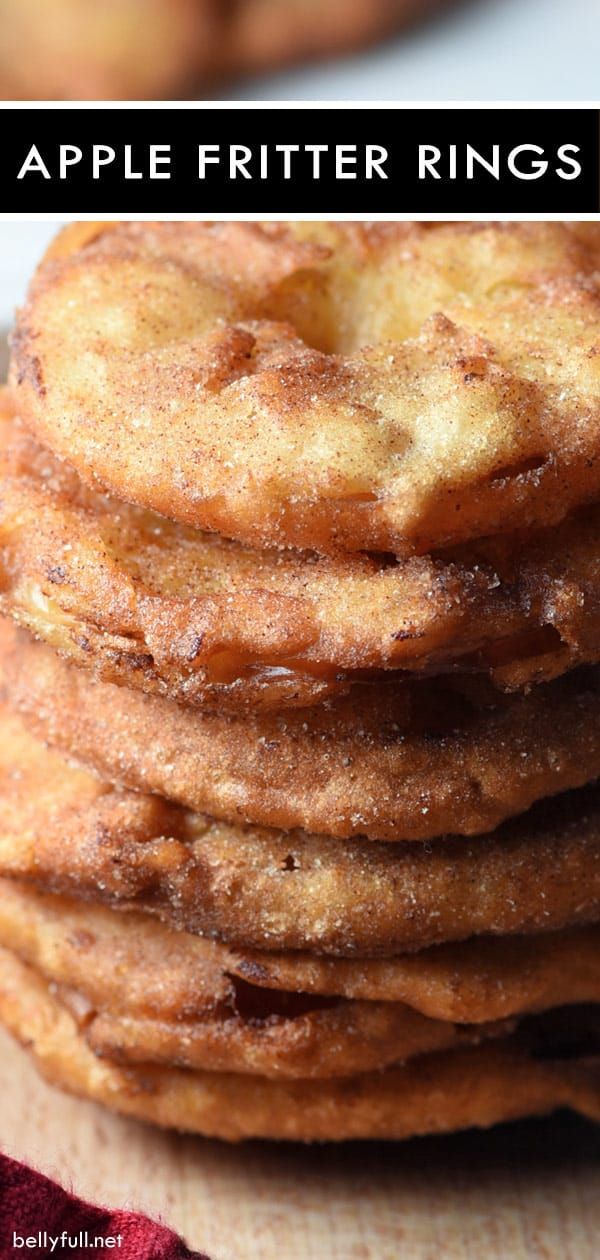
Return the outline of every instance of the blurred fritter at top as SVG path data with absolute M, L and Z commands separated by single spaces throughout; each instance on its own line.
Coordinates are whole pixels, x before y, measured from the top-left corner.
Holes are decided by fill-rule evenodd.
M 235 76 L 307 58 L 355 49 L 443 6 L 442 0 L 301 0 L 0 0 L 0 96 L 4 99 L 148 99 L 209 95 Z

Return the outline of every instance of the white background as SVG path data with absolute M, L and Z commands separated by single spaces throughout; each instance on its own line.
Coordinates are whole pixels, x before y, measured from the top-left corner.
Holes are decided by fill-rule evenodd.
M 60 224 L 44 222 L 5 222 L 0 225 L 0 334 L 4 333 L 13 320 L 14 310 L 17 304 L 22 301 L 28 281 L 46 246 L 59 229 Z
M 331 61 L 291 72 L 238 83 L 226 93 L 234 99 L 327 100 L 379 99 L 432 100 L 556 100 L 590 100 L 600 97 L 600 0 L 464 0 L 446 13 L 380 47 L 347 60 Z

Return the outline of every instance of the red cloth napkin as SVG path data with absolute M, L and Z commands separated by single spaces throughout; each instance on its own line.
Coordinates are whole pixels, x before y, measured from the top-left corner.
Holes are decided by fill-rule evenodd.
M 46 1177 L 28 1167 L 0 1154 L 0 1260 L 35 1259 L 70 1256 L 75 1260 L 107 1259 L 120 1260 L 209 1260 L 203 1254 L 190 1251 L 181 1239 L 167 1228 L 139 1214 L 125 1211 L 112 1211 L 83 1202 Z M 26 1243 L 27 1238 L 35 1240 L 35 1246 Z

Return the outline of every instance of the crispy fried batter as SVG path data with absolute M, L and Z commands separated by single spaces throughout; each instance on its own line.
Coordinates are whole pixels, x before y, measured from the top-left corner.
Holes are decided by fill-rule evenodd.
M 40 894 L 0 880 L 0 942 L 40 971 L 75 1015 L 90 1045 L 97 1051 L 121 1062 L 148 1062 L 219 1071 L 232 1071 L 276 1078 L 307 1078 L 344 1077 L 405 1061 L 419 1054 L 475 1043 L 489 1036 L 507 1035 L 507 1021 L 473 1026 L 429 1019 L 402 1003 L 353 1001 L 262 989 L 229 976 L 224 969 L 228 951 L 189 935 L 176 933 L 142 915 L 125 915 Z M 177 1002 L 177 979 L 183 973 L 193 996 L 186 1010 Z M 143 991 L 150 975 L 149 991 Z
M 471 1023 L 500 1020 L 527 1012 L 537 1012 L 572 1003 L 597 1002 L 600 982 L 600 927 L 595 926 L 537 935 L 499 938 L 476 937 L 458 944 L 439 945 L 389 959 L 333 959 L 298 953 L 236 951 L 228 947 L 228 970 L 254 984 L 376 1001 L 402 1001 L 434 1019 Z
M 110 782 L 162 795 L 189 808 L 223 818 L 287 828 L 297 827 L 343 838 L 361 834 L 382 841 L 429 839 L 443 833 L 474 834 L 486 831 L 540 799 L 600 776 L 600 691 L 597 670 L 577 671 L 520 697 L 481 696 L 481 688 L 457 680 L 367 687 L 321 707 L 287 714 L 228 716 L 206 713 L 98 680 L 60 659 L 56 653 L 0 617 L 0 694 L 37 736 L 105 776 Z
M 303 1075 L 318 1075 L 331 1052 L 331 1022 L 348 1041 L 364 1038 L 374 1029 L 379 1042 L 379 1063 L 391 1053 L 403 1058 L 421 1051 L 442 1033 L 438 1021 L 445 1021 L 450 1041 L 456 1038 L 455 1024 L 468 1025 L 468 1035 L 477 1036 L 473 1025 L 486 1025 L 481 1034 L 505 1026 L 508 1019 L 565 1005 L 600 1002 L 600 926 L 529 937 L 479 938 L 457 945 L 445 945 L 389 960 L 332 960 L 297 954 L 255 954 L 172 929 L 146 914 L 124 913 L 36 890 L 4 879 L 0 883 L 0 942 L 56 985 L 81 995 L 88 1034 L 91 1010 L 127 1016 L 142 1028 L 177 1027 L 185 1033 L 200 1026 L 214 1035 L 214 1022 L 227 1020 L 229 1049 L 238 1047 L 240 1027 L 257 1029 L 263 1040 L 266 1020 L 279 1036 L 285 1021 L 288 1041 L 279 1047 L 278 1069 L 294 1074 L 289 1050 L 302 1054 Z M 428 1019 L 410 1020 L 410 1009 Z M 275 1074 L 272 1066 L 260 1069 L 267 1075 Z M 98 1044 L 97 1021 L 93 1041 Z
M 16 718 L 3 713 L 0 728 L 0 792 L 3 810 L 0 831 L 0 874 L 31 881 L 44 888 L 131 908 L 143 908 L 176 925 L 244 947 L 272 950 L 305 949 L 340 956 L 391 955 L 477 934 L 529 933 L 594 922 L 600 918 L 600 808 L 597 789 L 568 794 L 545 803 L 485 838 L 443 840 L 433 845 L 384 845 L 230 825 L 186 811 L 157 797 L 115 791 L 91 773 L 72 767 L 25 732 Z
M 399 1004 L 349 1003 L 319 1010 L 308 1009 L 304 1014 L 281 1016 L 276 1014 L 249 1020 L 217 1017 L 192 1023 L 159 1021 L 123 1013 L 90 1010 L 84 998 L 85 1037 L 94 1052 L 120 1064 L 150 1063 L 215 1072 L 233 1072 L 272 1079 L 307 1080 L 345 1078 L 408 1062 L 422 1054 L 476 1044 L 511 1030 L 503 1024 L 462 1025 L 430 1020 Z M 78 994 L 64 997 L 67 1006 L 74 997 L 75 1009 L 81 1000 Z M 290 1010 L 302 1004 L 292 995 Z
M 190 524 L 260 544 L 286 543 L 326 551 L 339 548 L 423 552 L 501 530 L 553 524 L 600 492 L 599 226 L 563 224 L 285 225 L 164 223 L 123 225 L 42 266 L 18 322 L 12 367 L 24 415 L 41 440 L 116 493 Z
M 75 1094 L 91 1098 L 125 1114 L 161 1125 L 236 1141 L 255 1136 L 305 1141 L 362 1138 L 404 1138 L 421 1133 L 441 1133 L 475 1125 L 485 1127 L 520 1116 L 540 1114 L 567 1105 L 596 1120 L 600 1119 L 600 1081 L 597 1064 L 577 1057 L 564 1060 L 539 1057 L 539 1034 L 524 1031 L 488 1045 L 454 1052 L 422 1056 L 405 1066 L 338 1081 L 269 1081 L 264 1078 L 143 1065 L 124 1069 L 97 1058 L 79 1031 L 73 1017 L 51 992 L 46 983 L 8 951 L 0 950 L 0 1020 L 30 1050 L 40 1071 L 51 1082 Z
M 72 469 L 38 446 L 14 418 L 11 395 L 0 394 L 0 607 L 82 666 L 99 670 L 105 678 L 192 704 L 263 708 L 303 706 L 350 688 L 352 682 L 389 671 L 438 672 L 451 664 L 461 671 L 488 671 L 499 686 L 510 689 L 558 675 L 576 664 L 600 659 L 600 508 L 585 509 L 555 529 L 471 545 L 452 558 L 413 557 L 396 563 L 364 556 L 322 560 L 306 553 L 255 552 L 87 490 Z
M 0 91 L 4 98 L 138 99 L 142 97 L 181 96 L 184 91 L 206 91 L 226 75 L 263 69 L 293 60 L 336 53 L 356 47 L 440 6 L 445 0 L 331 0 L 325 5 L 316 0 L 204 0 L 81 0 L 3 0 L 0 9 Z

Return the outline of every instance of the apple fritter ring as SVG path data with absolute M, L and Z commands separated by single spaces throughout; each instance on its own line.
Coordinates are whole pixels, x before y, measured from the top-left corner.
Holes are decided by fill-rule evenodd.
M 304 1141 L 334 1141 L 363 1138 L 398 1139 L 426 1133 L 441 1133 L 474 1126 L 485 1127 L 517 1117 L 547 1113 L 559 1107 L 570 1107 L 593 1119 L 600 1120 L 600 1077 L 596 1059 L 590 1059 L 590 1043 L 596 1054 L 597 1039 L 585 1008 L 579 1018 L 569 1010 L 572 1056 L 552 1058 L 556 1032 L 537 1022 L 508 1038 L 464 1050 L 423 1055 L 403 1066 L 340 1080 L 276 1081 L 245 1075 L 187 1070 L 147 1064 L 119 1066 L 97 1056 L 87 1043 L 72 1013 L 54 995 L 46 982 L 8 951 L 0 948 L 0 1021 L 27 1047 L 41 1073 L 50 1082 L 70 1092 L 99 1102 L 116 1111 L 163 1126 L 233 1141 L 256 1137 Z
M 208 91 L 228 74 L 265 69 L 293 60 L 342 52 L 366 43 L 442 5 L 443 0 L 329 0 L 326 6 L 315 0 L 189 0 L 25 0 L 3 0 L 0 9 L 0 95 L 32 99 L 123 99 L 156 98 Z
M 33 882 L 42 888 L 129 908 L 144 909 L 180 928 L 221 939 L 235 946 L 263 950 L 310 950 L 336 956 L 389 956 L 479 934 L 526 934 L 595 922 L 600 918 L 600 806 L 597 789 L 581 789 L 536 806 L 527 814 L 474 841 L 454 837 L 429 845 L 378 844 L 228 824 L 185 810 L 158 797 L 113 790 L 93 773 L 74 767 L 27 733 L 16 717 L 3 712 L 0 728 L 0 793 L 3 813 L 0 828 L 0 874 Z
M 490 695 L 474 680 L 450 679 L 365 687 L 314 709 L 272 714 L 223 715 L 191 708 L 102 681 L 62 660 L 54 651 L 0 617 L 0 695 L 36 735 L 118 785 L 159 794 L 194 810 L 223 818 L 349 838 L 355 834 L 381 841 L 429 839 L 444 834 L 479 834 L 529 807 L 534 801 L 583 784 L 600 776 L 600 684 L 597 669 L 581 670 L 517 696 Z
M 318 0 L 287 0 L 284 6 L 279 0 L 238 0 L 228 11 L 228 27 L 220 54 L 227 67 L 233 70 L 263 70 L 286 63 L 348 51 L 378 39 L 384 34 L 416 20 L 422 20 L 432 12 L 447 5 L 451 0 L 349 0 L 330 0 L 325 6 Z
M 215 6 L 211 0 L 80 0 L 3 0 L 0 10 L 0 93 L 3 98 L 48 99 L 133 99 L 179 95 L 196 74 L 207 42 L 213 43 L 219 37 Z
M 95 236 L 70 235 L 37 272 L 14 336 L 12 375 L 23 416 L 44 443 L 115 494 L 185 523 L 258 545 L 289 544 L 322 552 L 349 550 L 422 553 L 505 530 L 551 525 L 600 494 L 599 225 L 541 224 L 222 224 L 190 223 L 99 225 Z
M 289 1001 L 290 1012 L 308 1007 L 304 1014 L 285 1016 L 268 1013 L 277 1003 L 263 1002 L 255 1016 L 169 1023 L 120 1012 L 96 1012 L 78 992 L 57 995 L 85 1022 L 85 1038 L 96 1054 L 121 1064 L 155 1064 L 199 1070 L 233 1072 L 272 1079 L 304 1080 L 341 1079 L 407 1062 L 423 1054 L 481 1043 L 486 1039 L 508 1034 L 511 1023 L 462 1025 L 430 1020 L 399 1004 L 353 1003 L 338 1006 L 332 998 L 330 1009 L 311 1009 L 311 1002 L 292 995 Z
M 558 676 L 576 664 L 600 660 L 600 508 L 584 509 L 555 529 L 491 540 L 445 558 L 413 557 L 401 562 L 359 556 L 321 560 L 305 553 L 252 551 L 88 490 L 70 467 L 36 444 L 13 415 L 11 395 L 0 395 L 0 608 L 85 668 L 98 671 L 107 679 L 196 706 L 262 709 L 309 706 L 329 695 L 348 692 L 353 682 L 390 677 L 390 673 L 435 674 L 448 669 L 489 674 L 500 689 L 510 690 Z
M 353 962 L 316 959 L 306 955 L 254 955 L 184 932 L 177 932 L 146 914 L 124 913 L 35 890 L 4 879 L 0 883 L 0 942 L 47 979 L 84 1025 L 89 1043 L 115 1057 L 159 1061 L 293 1078 L 344 1075 L 402 1061 L 419 1054 L 506 1033 L 510 1019 L 557 1006 L 600 1002 L 600 927 L 591 927 L 527 938 L 479 939 L 456 946 L 440 946 L 385 962 L 369 959 Z
M 386 1067 L 435 1050 L 455 1048 L 510 1032 L 510 1022 L 463 1024 L 433 1020 L 402 1003 L 357 1001 L 260 988 L 231 977 L 224 971 L 217 951 L 211 960 L 200 939 L 186 935 L 171 948 L 187 952 L 188 970 L 196 973 L 197 989 L 193 1010 L 180 1010 L 171 999 L 170 938 L 182 936 L 141 916 L 122 915 L 96 906 L 73 906 L 63 899 L 45 897 L 41 901 L 30 891 L 3 881 L 0 890 L 0 941 L 30 964 L 34 963 L 74 1014 L 89 1043 L 97 1052 L 120 1062 L 142 1062 L 291 1079 L 342 1077 Z M 139 992 L 149 967 L 141 958 L 143 942 L 153 945 L 157 971 L 150 995 L 140 999 Z M 167 958 L 161 958 L 156 945 L 167 943 Z M 28 922 L 25 928 L 18 920 L 22 913 Z
M 390 958 L 343 959 L 298 953 L 256 952 L 232 949 L 217 942 L 205 942 L 220 950 L 227 948 L 227 970 L 255 985 L 378 1001 L 401 1001 L 433 1019 L 467 1023 L 491 1022 L 571 1003 L 597 1003 L 600 984 L 600 925 L 595 925 L 528 936 L 500 937 L 475 937 L 457 944 L 443 944 Z

